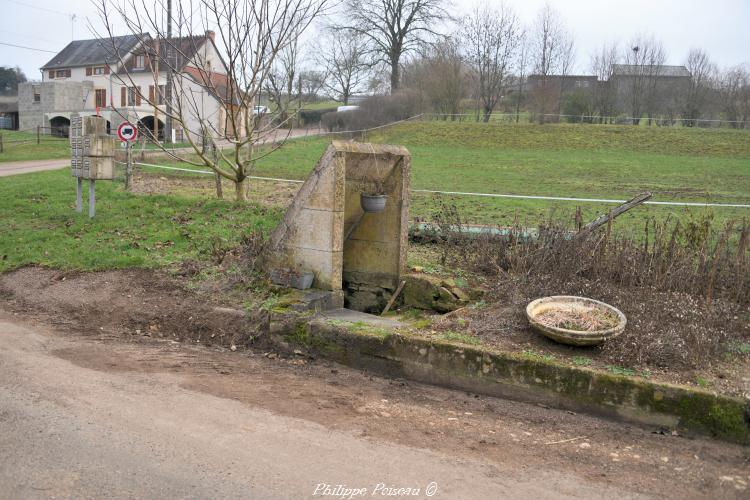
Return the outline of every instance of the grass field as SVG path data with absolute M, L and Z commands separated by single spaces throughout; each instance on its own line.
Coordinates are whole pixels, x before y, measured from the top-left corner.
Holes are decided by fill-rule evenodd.
M 3 151 L 0 155 L 0 163 L 4 162 L 30 160 L 45 159 L 65 158 L 70 156 L 70 150 L 68 138 L 61 138 L 44 135 L 40 136 L 40 144 L 37 144 L 37 137 L 35 133 L 4 130 L 0 132 L 3 139 Z
M 412 187 L 416 189 L 587 198 L 626 199 L 642 191 L 652 191 L 655 200 L 670 201 L 733 203 L 750 203 L 750 135 L 747 131 L 574 125 L 494 125 L 442 122 L 416 122 L 396 126 L 368 136 L 370 142 L 404 144 L 412 153 Z M 468 222 L 510 224 L 515 217 L 534 225 L 553 211 L 572 224 L 576 203 L 485 198 L 465 196 L 445 196 L 446 202 L 455 204 Z M 300 179 L 305 177 L 328 143 L 328 139 L 316 138 L 289 142 L 282 150 L 259 163 L 257 174 Z M 619 226 L 638 227 L 644 216 L 687 215 L 684 208 L 647 206 L 636 209 L 620 218 Z M 436 206 L 433 196 L 415 193 L 411 215 L 429 218 Z M 750 209 L 710 209 L 717 219 L 750 215 Z M 581 203 L 586 219 L 607 211 L 614 205 Z M 687 211 L 693 215 L 705 213 L 707 209 L 693 208 Z
M 85 207 L 82 214 L 75 212 L 75 182 L 67 169 L 0 178 L 0 262 L 0 272 L 33 263 L 60 269 L 86 270 L 137 267 L 156 268 L 189 259 L 210 261 L 218 250 L 234 248 L 243 236 L 256 229 L 267 231 L 275 225 L 280 217 L 279 212 L 253 205 L 237 206 L 231 202 L 172 196 L 137 196 L 123 191 L 122 185 L 103 181 L 97 182 L 97 213 L 94 219 L 89 219 Z
M 489 125 L 465 123 L 428 122 L 403 124 L 368 136 L 369 141 L 407 145 L 413 156 L 412 187 L 419 189 L 582 197 L 626 198 L 642 190 L 652 190 L 657 200 L 731 202 L 750 203 L 750 134 L 746 131 L 566 125 Z M 237 208 L 230 202 L 186 196 L 139 196 L 126 193 L 115 183 L 99 182 L 97 219 L 74 213 L 74 182 L 66 170 L 0 178 L 0 271 L 33 262 L 56 267 L 82 269 L 137 266 L 159 266 L 189 258 L 206 258 L 216 245 L 233 245 L 248 229 L 273 227 L 280 213 L 253 205 Z M 466 221 L 478 223 L 509 224 L 517 217 L 522 224 L 533 226 L 548 217 L 552 210 L 571 225 L 576 203 L 446 196 L 445 201 L 455 204 Z M 281 150 L 258 163 L 257 175 L 302 179 L 308 174 L 329 142 L 329 138 L 311 138 L 288 142 Z M 618 229 L 641 232 L 645 216 L 687 215 L 682 208 L 640 207 L 617 219 Z M 439 204 L 431 195 L 414 194 L 411 216 L 429 218 Z M 714 218 L 748 217 L 750 209 L 713 209 Z M 582 204 L 586 220 L 610 209 L 612 205 Z M 690 209 L 690 214 L 703 216 L 704 209 Z M 159 175 L 190 175 L 159 170 Z

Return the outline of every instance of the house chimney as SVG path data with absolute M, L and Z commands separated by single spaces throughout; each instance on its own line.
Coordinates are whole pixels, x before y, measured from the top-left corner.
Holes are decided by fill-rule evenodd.
M 206 30 L 205 35 L 208 39 L 209 37 L 215 44 L 215 32 L 211 30 Z

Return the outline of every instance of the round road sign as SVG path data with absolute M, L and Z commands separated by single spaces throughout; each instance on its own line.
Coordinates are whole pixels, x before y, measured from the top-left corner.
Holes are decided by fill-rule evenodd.
M 121 141 L 134 141 L 137 136 L 137 128 L 132 124 L 128 122 L 124 122 L 119 125 L 117 130 L 117 134 Z

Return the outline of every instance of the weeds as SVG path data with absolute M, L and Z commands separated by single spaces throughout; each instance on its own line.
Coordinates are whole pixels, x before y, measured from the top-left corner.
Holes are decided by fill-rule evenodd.
M 614 365 L 610 365 L 606 367 L 608 371 L 616 375 L 625 376 L 636 376 L 636 371 L 632 369 Z
M 577 366 L 587 366 L 591 365 L 592 361 L 591 359 L 586 357 L 581 356 L 577 356 L 573 358 L 573 364 Z
M 532 360 L 551 362 L 556 359 L 556 355 L 548 354 L 538 353 L 532 350 L 524 350 L 521 354 L 524 358 Z
M 717 224 L 710 215 L 662 221 L 650 219 L 644 223 L 642 234 L 638 238 L 615 234 L 609 226 L 579 237 L 556 222 L 553 213 L 541 227 L 529 231 L 517 217 L 512 227 L 479 231 L 464 224 L 455 207 L 443 207 L 421 238 L 438 246 L 439 257 L 447 266 L 466 269 L 486 277 L 492 289 L 487 297 L 487 306 L 481 309 L 469 308 L 462 314 L 472 332 L 492 345 L 525 344 L 538 339 L 530 330 L 523 311 L 530 300 L 549 295 L 582 295 L 607 302 L 621 309 L 628 319 L 628 326 L 621 336 L 596 349 L 597 354 L 614 366 L 649 366 L 672 369 L 701 366 L 723 360 L 726 351 L 733 355 L 750 349 L 750 248 L 750 225 L 746 219 Z M 443 329 L 458 329 L 457 318 L 440 324 Z
M 440 245 L 441 265 L 459 264 L 484 274 L 525 276 L 546 275 L 564 281 L 577 277 L 593 280 L 603 280 L 627 287 L 640 287 L 702 295 L 708 305 L 717 296 L 742 304 L 750 304 L 750 251 L 750 225 L 747 220 L 737 221 L 731 220 L 719 227 L 714 226 L 711 215 L 683 221 L 671 219 L 661 221 L 651 218 L 646 220 L 641 238 L 613 234 L 611 227 L 589 234 L 579 235 L 567 230 L 552 216 L 532 233 L 518 221 L 504 231 L 469 232 L 455 207 L 438 201 L 439 210 L 433 216 L 431 238 Z

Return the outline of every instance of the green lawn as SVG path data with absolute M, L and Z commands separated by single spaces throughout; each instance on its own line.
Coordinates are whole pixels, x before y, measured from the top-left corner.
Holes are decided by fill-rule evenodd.
M 70 156 L 70 148 L 68 139 L 44 135 L 40 136 L 40 143 L 37 145 L 37 137 L 35 133 L 4 130 L 0 132 L 3 140 L 3 151 L 0 155 L 0 163 L 4 162 L 45 159 L 66 158 Z
M 344 104 L 337 101 L 331 100 L 322 101 L 303 104 L 303 109 L 312 110 L 331 109 L 335 109 Z
M 37 138 L 35 133 L 3 130 L 0 134 L 3 138 L 3 151 L 0 155 L 0 163 L 16 161 L 67 158 L 71 155 L 69 139 L 45 135 L 40 136 L 40 143 L 37 145 Z M 190 143 L 177 143 L 170 145 L 168 149 L 190 147 Z M 150 142 L 145 145 L 145 150 L 156 150 L 161 148 Z M 139 143 L 134 146 L 134 150 L 139 151 L 144 147 Z M 119 140 L 115 147 L 120 148 Z
M 531 124 L 511 125 L 430 121 L 403 124 L 368 135 L 368 142 L 404 144 L 412 153 L 412 188 L 430 190 L 605 199 L 626 199 L 647 190 L 654 194 L 654 200 L 702 203 L 750 203 L 750 132 L 736 130 L 553 124 L 541 126 Z M 582 206 L 584 221 L 613 209 L 612 204 L 506 199 L 470 196 L 441 196 L 447 204 L 455 204 L 466 222 L 508 225 L 517 220 L 523 225 L 534 226 L 552 216 L 572 226 L 576 204 Z M 310 137 L 287 142 L 282 149 L 259 162 L 256 175 L 304 180 L 331 139 Z M 728 208 L 669 207 L 649 205 L 637 208 L 617 219 L 617 228 L 641 232 L 645 217 L 704 217 L 707 212 L 719 221 L 750 216 L 750 209 Z M 438 205 L 435 194 L 413 193 L 411 217 L 431 218 Z
M 645 189 L 652 190 L 658 200 L 750 202 L 750 133 L 744 131 L 566 125 L 490 125 L 467 123 L 426 122 L 405 124 L 370 135 L 369 141 L 407 145 L 413 156 L 412 185 L 418 189 L 583 197 L 625 198 Z M 75 184 L 67 169 L 56 171 L 0 178 L 0 272 L 33 262 L 64 269 L 97 269 L 119 267 L 159 267 L 186 259 L 211 260 L 215 247 L 230 248 L 252 229 L 270 230 L 280 218 L 280 212 L 251 205 L 238 207 L 230 201 L 174 196 L 137 196 L 123 191 L 119 184 L 99 181 L 97 215 L 94 220 L 74 211 Z M 468 222 L 507 224 L 517 217 L 522 224 L 533 226 L 554 212 L 571 223 L 576 203 L 455 196 L 444 198 L 455 205 Z M 330 140 L 326 138 L 308 138 L 288 142 L 281 150 L 259 162 L 255 175 L 302 179 L 309 173 Z M 618 227 L 641 232 L 645 216 L 685 215 L 684 209 L 648 206 L 636 209 L 618 219 Z M 411 216 L 429 218 L 438 205 L 432 195 L 414 193 Z M 750 216 L 750 209 L 713 209 L 716 219 Z M 611 205 L 581 204 L 586 219 L 609 209 Z M 159 175 L 193 175 L 161 171 Z M 700 213 L 703 209 L 691 209 L 690 214 Z
M 189 259 L 204 261 L 212 259 L 216 249 L 236 247 L 242 236 L 254 230 L 270 231 L 281 217 L 279 212 L 253 205 L 237 206 L 233 202 L 171 196 L 138 196 L 125 192 L 119 184 L 102 180 L 97 183 L 97 214 L 93 220 L 88 218 L 85 206 L 82 214 L 75 212 L 75 182 L 66 169 L 53 171 L 0 178 L 0 272 L 33 263 L 57 268 L 86 270 L 134 267 L 154 268 Z M 88 194 L 84 190 L 84 206 Z
M 642 191 L 652 191 L 655 200 L 670 201 L 733 203 L 750 203 L 750 132 L 723 129 L 700 130 L 680 128 L 574 125 L 509 125 L 439 122 L 415 122 L 401 125 L 370 135 L 368 142 L 404 144 L 412 153 L 412 188 L 433 190 L 587 198 L 626 199 Z M 517 217 L 522 223 L 535 224 L 553 212 L 572 224 L 576 203 L 461 196 L 446 196 L 469 222 L 509 224 Z M 327 145 L 328 139 L 315 138 L 290 142 L 279 152 L 260 162 L 257 174 L 303 179 Z M 681 216 L 705 212 L 704 208 L 658 207 L 653 205 L 636 209 L 620 218 L 618 225 L 640 229 L 644 215 Z M 436 205 L 433 195 L 414 193 L 411 215 L 429 218 Z M 718 220 L 750 215 L 750 209 L 710 208 Z M 585 219 L 607 211 L 614 205 L 581 202 Z

